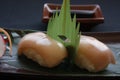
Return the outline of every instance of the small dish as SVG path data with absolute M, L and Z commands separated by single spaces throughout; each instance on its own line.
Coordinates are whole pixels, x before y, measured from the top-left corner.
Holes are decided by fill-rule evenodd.
M 73 5 L 69 6 L 71 7 L 71 16 L 73 17 L 74 14 L 76 14 L 77 23 L 78 22 L 85 24 L 99 24 L 104 22 L 104 18 L 102 14 L 102 12 L 100 6 L 97 4 L 92 4 L 90 5 Z M 43 14 L 43 18 L 42 16 L 43 22 L 48 22 L 48 21 L 53 14 L 55 13 L 57 8 L 58 8 L 58 13 L 60 11 L 61 7 L 61 5 L 59 4 L 46 3 L 45 5 L 44 3 Z

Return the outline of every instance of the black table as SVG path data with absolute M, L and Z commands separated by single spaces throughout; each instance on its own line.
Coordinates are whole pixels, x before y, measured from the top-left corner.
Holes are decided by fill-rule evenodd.
M 43 31 L 45 31 L 47 26 L 47 24 L 42 22 L 41 20 L 42 18 L 43 7 L 44 3 L 56 3 L 61 4 L 62 2 L 62 0 L 16 0 L 18 1 L 14 0 L 1 0 L 0 3 L 0 26 L 3 27 L 9 28 L 22 29 L 37 29 Z M 90 30 L 88 30 L 93 32 L 110 31 L 120 31 L 120 18 L 119 13 L 120 15 L 120 8 L 119 10 L 120 4 L 119 6 L 120 1 L 118 0 L 115 1 L 111 0 L 107 1 L 109 0 L 101 1 L 103 0 L 71 0 L 71 4 L 99 4 L 102 10 L 103 15 L 105 19 L 104 23 L 102 24 L 100 24 L 94 27 Z
M 62 2 L 62 0 L 0 0 L 0 27 L 8 28 L 21 29 L 33 29 L 42 31 L 46 31 L 47 25 L 47 24 L 42 22 L 42 15 L 43 7 L 44 3 L 56 3 L 61 4 Z M 120 15 L 119 17 L 120 11 L 120 0 L 71 0 L 71 4 L 75 4 L 79 5 L 80 4 L 99 4 L 102 10 L 103 15 L 105 19 L 105 22 L 94 27 L 93 27 L 88 31 L 91 32 L 107 32 L 116 31 L 120 31 Z M 6 78 L 8 77 L 17 79 L 21 77 L 23 78 L 34 79 L 36 78 L 34 77 L 30 78 L 23 75 L 17 75 L 17 73 L 14 77 L 12 74 L 0 74 L 1 75 L 0 78 Z M 10 77 L 11 76 L 13 77 Z M 94 80 L 94 77 L 93 78 Z

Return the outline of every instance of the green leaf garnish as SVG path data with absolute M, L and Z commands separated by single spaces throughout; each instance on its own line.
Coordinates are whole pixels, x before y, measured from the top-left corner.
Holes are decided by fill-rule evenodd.
M 63 3 L 61 9 L 60 14 L 58 14 L 58 11 L 51 17 L 48 23 L 47 34 L 54 39 L 63 43 L 65 47 L 66 47 L 70 46 L 75 49 L 75 52 L 71 54 L 73 55 L 74 54 L 75 54 L 78 47 L 79 42 L 80 38 L 79 30 L 80 26 L 80 24 L 79 22 L 77 26 L 76 23 L 76 16 L 75 14 L 73 19 L 71 18 L 70 5 L 70 0 L 63 0 Z M 61 39 L 61 37 L 64 38 L 66 37 L 68 40 L 69 41 L 63 41 L 65 40 Z M 60 36 L 61 35 L 63 36 Z

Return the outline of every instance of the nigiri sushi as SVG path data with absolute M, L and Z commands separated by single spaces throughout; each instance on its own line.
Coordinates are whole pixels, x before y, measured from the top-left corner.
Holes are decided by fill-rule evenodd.
M 7 31 L 2 28 L 0 28 L 0 32 L 5 34 L 5 37 L 6 35 L 9 43 L 9 51 L 11 57 L 12 54 L 12 43 L 11 38 Z M 5 52 L 6 48 L 6 46 L 3 36 L 0 35 L 0 49 L 1 49 L 0 53 L 0 57 L 2 57 Z
M 39 64 L 44 67 L 52 68 L 56 66 L 61 63 L 66 56 L 67 56 L 67 52 L 66 49 L 63 44 L 53 39 L 48 36 L 47 35 L 47 34 L 40 32 L 36 32 L 34 33 L 30 33 L 24 36 L 20 41 L 18 45 L 18 54 L 21 55 L 23 54 L 24 55 L 31 59 Z
M 0 57 L 2 57 L 5 52 L 6 48 L 5 42 L 4 41 L 1 35 L 0 36 Z
M 78 52 L 76 54 L 75 59 L 75 63 L 78 67 L 86 69 L 91 72 L 96 72 L 104 70 L 110 63 L 115 64 L 115 60 L 114 56 L 112 52 L 105 44 L 93 37 L 88 36 L 84 36 L 82 35 L 80 39 L 79 47 L 78 48 Z

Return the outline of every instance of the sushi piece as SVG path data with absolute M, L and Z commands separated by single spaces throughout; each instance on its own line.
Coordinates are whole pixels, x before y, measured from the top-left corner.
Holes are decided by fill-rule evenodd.
M 5 52 L 6 48 L 5 42 L 4 41 L 1 35 L 0 36 L 0 59 L 2 57 Z
M 75 59 L 75 63 L 78 67 L 86 69 L 91 72 L 96 72 L 104 70 L 110 63 L 115 64 L 115 60 L 114 56 L 112 52 L 105 44 L 93 37 L 88 36 L 84 36 L 82 35 L 80 39 L 80 43 L 78 49 L 78 53 L 76 55 Z
M 21 55 L 23 54 L 24 55 L 30 59 L 31 59 L 41 65 L 41 66 L 51 68 L 56 66 L 61 63 L 66 56 L 67 56 L 67 52 L 66 49 L 63 44 L 51 38 L 45 34 L 41 32 L 37 32 L 33 33 L 30 33 L 24 36 L 20 41 L 18 45 L 18 54 Z
M 8 49 L 9 47 L 9 53 L 11 57 L 12 55 L 12 41 L 10 36 L 7 31 L 2 28 L 0 28 L 0 32 L 4 34 L 6 35 L 4 36 L 6 36 L 8 40 L 9 45 Z M 4 40 L 3 36 L 0 35 L 0 50 L 1 48 L 0 53 L 0 57 L 2 57 L 5 52 L 6 48 L 6 44 Z

